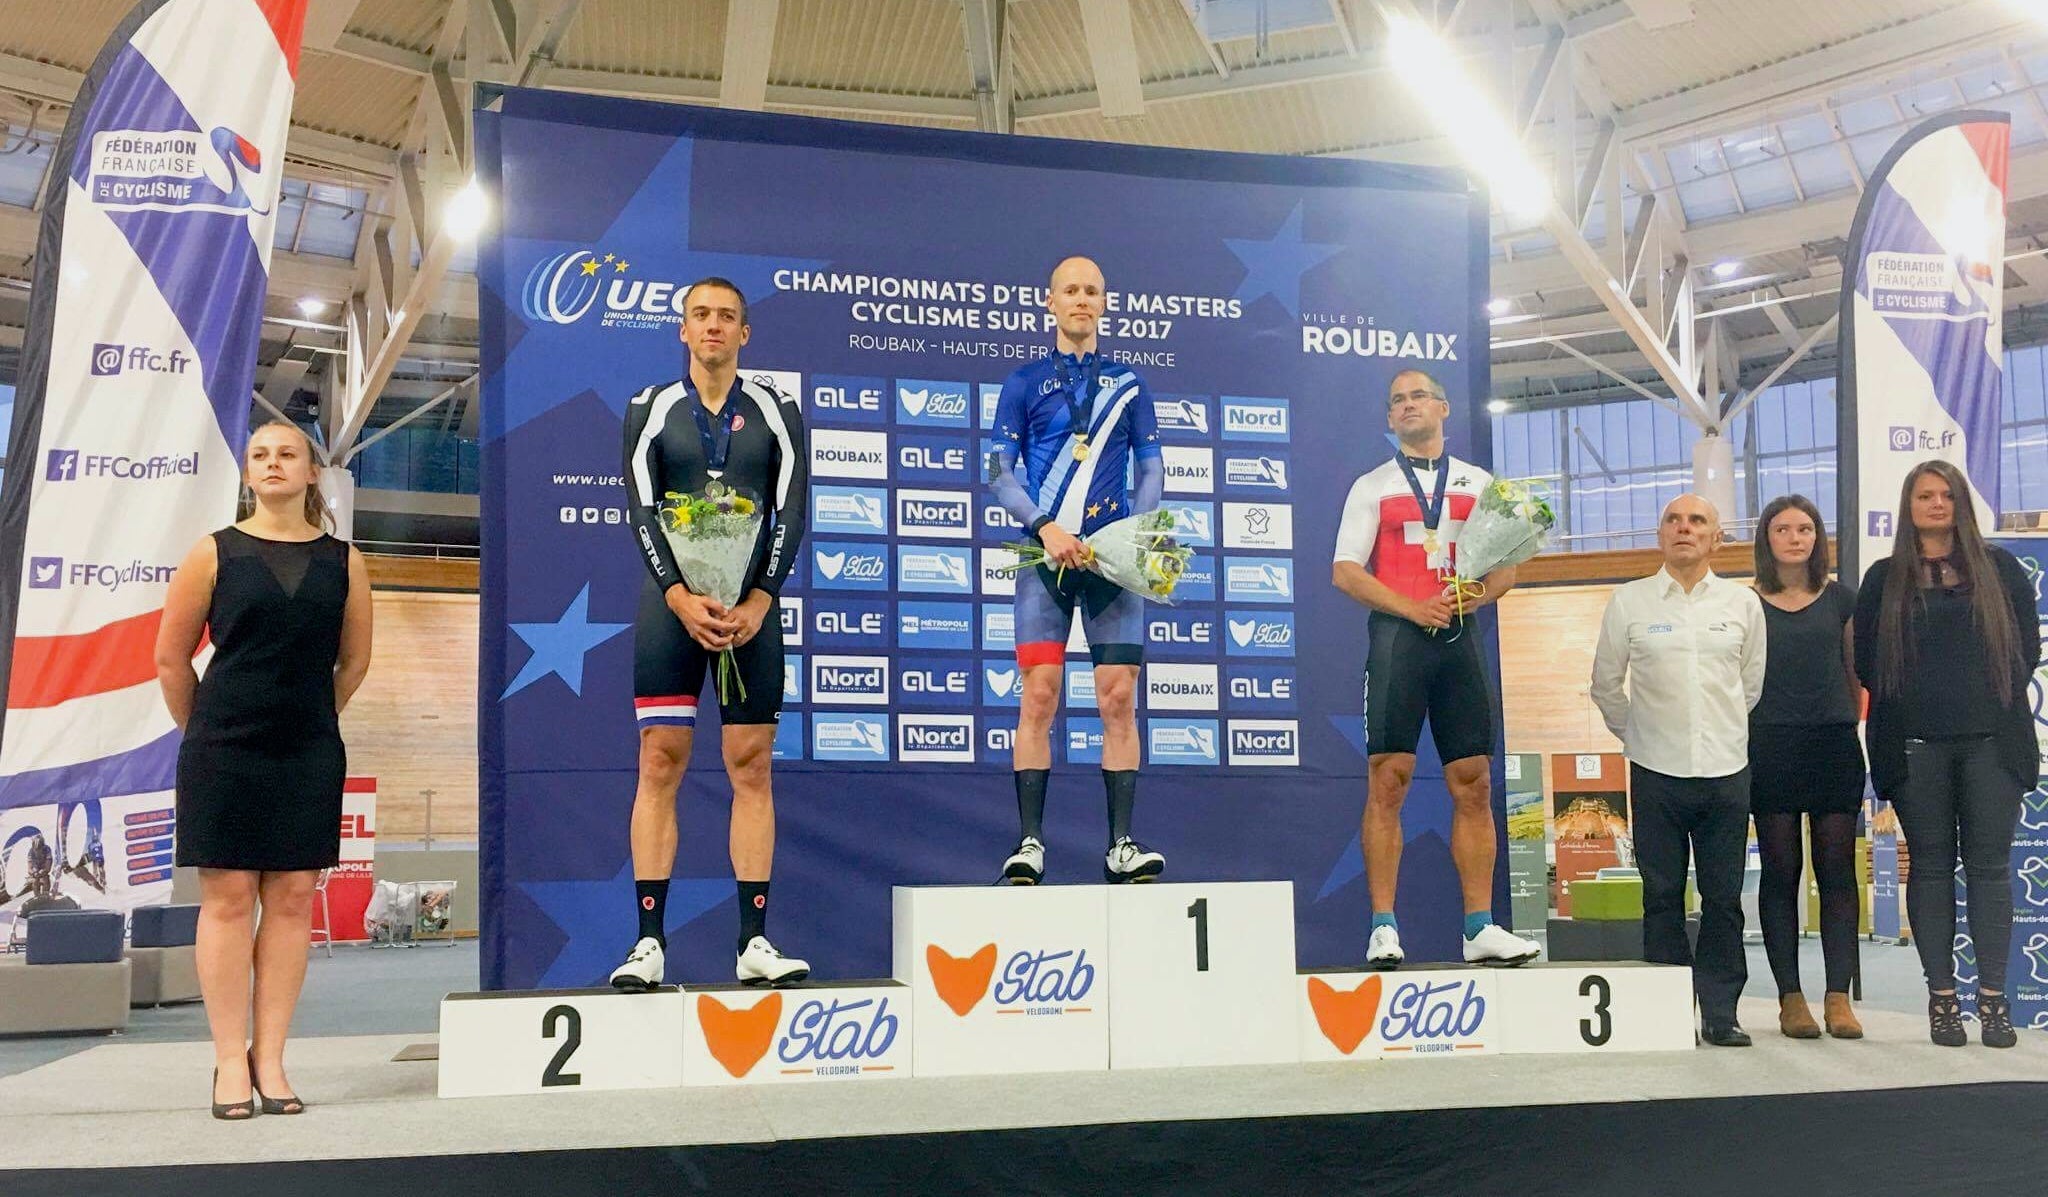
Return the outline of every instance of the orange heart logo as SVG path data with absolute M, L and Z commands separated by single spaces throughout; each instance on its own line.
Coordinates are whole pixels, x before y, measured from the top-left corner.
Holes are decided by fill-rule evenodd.
M 782 993 L 773 992 L 749 1009 L 731 1010 L 707 994 L 698 995 L 697 1011 L 705 1043 L 712 1056 L 735 1078 L 743 1078 L 767 1054 L 782 1013 Z
M 988 943 L 968 957 L 956 958 L 934 944 L 927 945 L 926 958 L 933 985 L 943 1002 L 958 1015 L 965 1017 L 987 993 L 995 966 L 997 950 L 995 943 Z
M 1310 977 L 1307 983 L 1309 1000 L 1319 1028 L 1328 1040 L 1344 1055 L 1351 1055 L 1371 1032 L 1381 999 L 1382 977 L 1373 974 L 1353 990 L 1337 990 L 1318 977 Z

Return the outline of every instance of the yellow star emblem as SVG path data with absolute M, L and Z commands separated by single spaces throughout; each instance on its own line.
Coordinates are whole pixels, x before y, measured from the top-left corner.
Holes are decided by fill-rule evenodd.
M 607 253 L 603 260 L 608 263 L 613 262 L 615 259 L 616 255 L 612 253 Z
M 1108 503 L 1108 509 L 1112 512 L 1116 511 L 1118 506 L 1118 501 L 1113 500 Z
M 615 271 L 619 273 L 623 273 L 628 269 L 629 263 L 624 260 L 619 260 L 615 265 Z
M 585 276 L 592 276 L 596 274 L 599 268 L 600 263 L 595 260 L 586 261 L 581 264 L 582 274 Z
M 1101 508 L 1100 504 L 1092 504 L 1087 508 L 1087 513 L 1090 518 L 1096 517 L 1100 512 Z

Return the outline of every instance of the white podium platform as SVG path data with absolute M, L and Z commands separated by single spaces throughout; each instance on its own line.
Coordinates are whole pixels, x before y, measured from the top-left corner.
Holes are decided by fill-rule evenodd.
M 1296 968 L 1292 885 L 1283 881 L 1039 887 L 897 887 L 893 893 L 893 978 L 764 989 L 720 985 L 629 994 L 606 989 L 451 995 L 443 1001 L 439 1095 L 451 1097 L 659 1087 L 873 1081 L 912 1076 L 996 1075 L 1331 1061 L 1425 1060 L 1484 1054 L 1603 1053 L 1688 1050 L 1694 1045 L 1690 970 L 1634 963 L 1534 964 L 1511 970 L 1463 965 L 1416 965 L 1389 971 Z

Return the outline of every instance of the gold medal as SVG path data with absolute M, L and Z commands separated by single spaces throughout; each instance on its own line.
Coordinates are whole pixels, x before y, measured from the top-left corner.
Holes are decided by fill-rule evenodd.
M 1427 556 L 1433 560 L 1438 556 L 1440 548 L 1440 542 L 1437 529 L 1427 527 L 1424 534 L 1423 543 Z
M 1085 461 L 1090 455 L 1090 445 L 1086 437 L 1081 437 L 1076 439 L 1072 453 L 1075 461 Z

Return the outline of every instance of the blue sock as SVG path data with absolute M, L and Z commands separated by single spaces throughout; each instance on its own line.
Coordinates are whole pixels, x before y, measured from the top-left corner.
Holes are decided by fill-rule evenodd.
M 1376 930 L 1383 926 L 1398 929 L 1396 917 L 1392 912 L 1375 912 L 1372 916 L 1370 930 Z
M 1483 930 L 1494 922 L 1490 911 L 1481 911 L 1464 914 L 1463 937 L 1467 940 L 1473 939 Z

